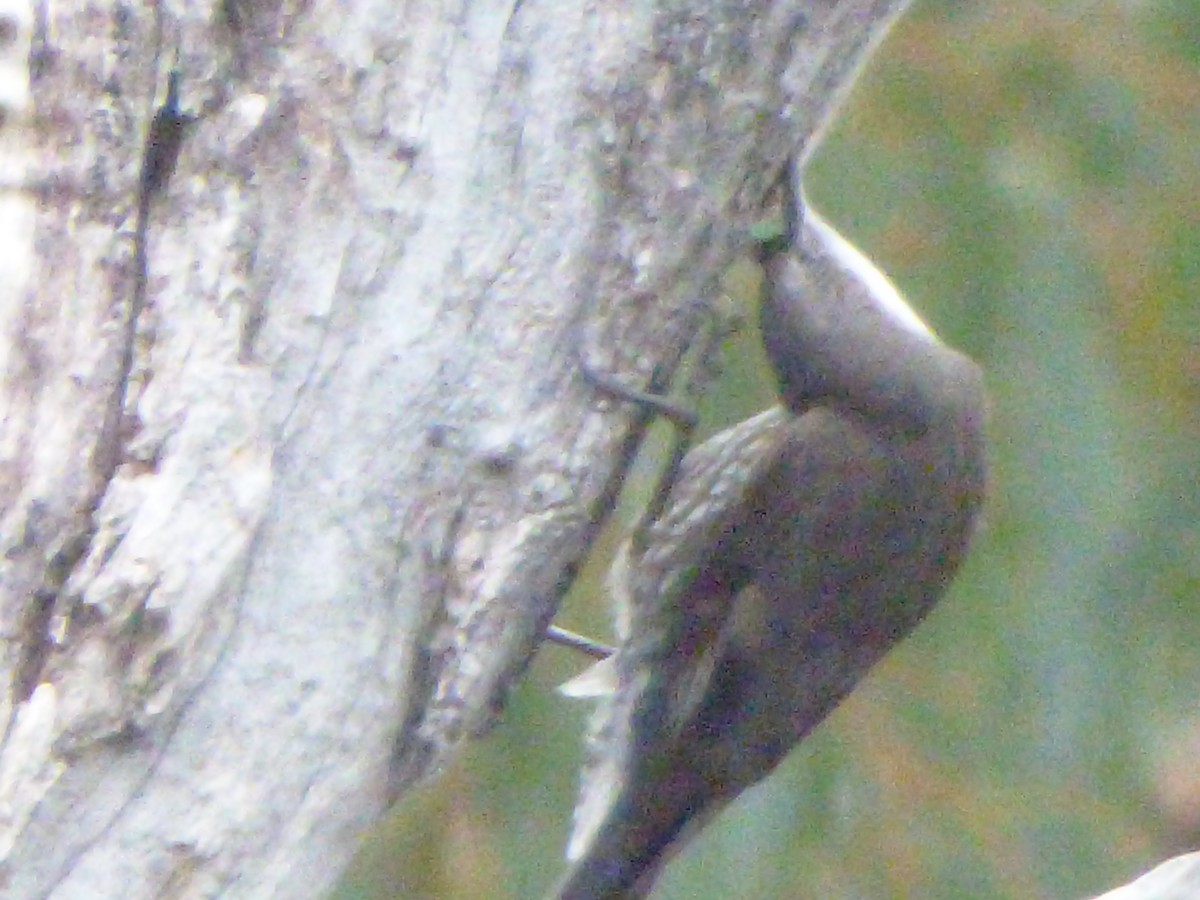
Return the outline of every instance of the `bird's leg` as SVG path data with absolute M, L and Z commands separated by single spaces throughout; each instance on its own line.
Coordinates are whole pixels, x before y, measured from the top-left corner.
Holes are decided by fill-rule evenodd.
M 547 627 L 545 637 L 547 641 L 579 652 L 599 661 L 611 657 L 615 652 L 614 648 L 564 628 L 552 624 Z
M 667 395 L 639 390 L 628 385 L 612 374 L 597 369 L 581 353 L 580 366 L 584 377 L 600 391 L 617 399 L 637 405 L 647 418 L 660 415 L 674 426 L 667 462 L 658 478 L 654 493 L 634 528 L 632 541 L 635 550 L 640 549 L 647 529 L 658 519 L 677 480 L 681 463 L 692 443 L 697 423 L 697 413 L 688 405 Z M 730 332 L 730 318 L 710 305 L 705 306 L 705 322 L 701 326 L 702 334 L 689 371 L 685 374 L 684 395 L 694 392 L 697 385 L 708 378 L 721 344 Z
M 657 372 L 652 376 L 649 389 L 642 390 L 625 383 L 621 378 L 594 365 L 590 360 L 581 338 L 578 350 L 578 362 L 582 375 L 597 390 L 615 399 L 634 404 L 642 411 L 641 420 L 634 425 L 639 434 L 630 447 L 625 465 L 626 470 L 641 444 L 641 434 L 652 417 L 661 416 L 674 426 L 668 458 L 650 500 L 631 533 L 630 545 L 636 556 L 646 549 L 649 529 L 661 516 L 677 482 L 682 462 L 693 442 L 697 421 L 695 409 L 661 391 L 666 388 Z M 773 253 L 784 252 L 794 244 L 802 209 L 795 194 L 795 161 L 789 159 L 779 172 L 771 191 L 779 197 L 780 217 L 759 222 L 749 232 L 750 243 L 758 248 L 760 262 Z M 712 374 L 720 345 L 737 328 L 736 317 L 710 303 L 704 305 L 704 320 L 698 329 L 703 332 L 683 389 L 683 394 L 694 394 Z M 546 640 L 582 652 L 596 659 L 608 658 L 613 652 L 612 647 L 551 624 L 546 630 Z
M 677 480 L 681 463 L 691 445 L 697 422 L 696 412 L 686 404 L 655 390 L 658 379 L 652 377 L 650 390 L 640 390 L 624 383 L 620 378 L 593 365 L 580 344 L 579 363 L 581 373 L 597 390 L 618 400 L 635 404 L 642 412 L 644 420 L 637 426 L 643 431 L 651 417 L 662 416 L 674 426 L 667 462 L 659 476 L 652 496 L 634 528 L 631 540 L 634 551 L 639 553 L 645 545 L 645 535 L 650 526 L 658 519 Z M 705 305 L 705 320 L 701 326 L 702 334 L 695 357 L 685 378 L 684 394 L 692 392 L 697 382 L 706 378 L 722 342 L 731 330 L 730 317 L 721 313 L 710 304 Z M 596 659 L 604 659 L 614 654 L 612 647 L 552 624 L 546 630 L 546 641 L 576 650 Z M 634 450 L 642 442 L 639 434 Z

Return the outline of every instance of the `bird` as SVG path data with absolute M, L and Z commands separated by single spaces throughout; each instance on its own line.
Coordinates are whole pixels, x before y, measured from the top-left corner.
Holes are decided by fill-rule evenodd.
M 987 487 L 985 438 L 986 396 L 981 370 L 972 360 L 941 342 L 880 270 L 807 205 L 793 167 L 784 178 L 785 224 L 782 235 L 758 244 L 764 284 L 760 314 L 763 343 L 778 381 L 779 404 L 703 442 L 686 454 L 660 515 L 625 545 L 610 571 L 609 588 L 616 598 L 618 646 L 606 667 L 610 686 L 593 716 L 565 875 L 550 896 L 563 900 L 646 897 L 667 860 L 736 796 L 765 777 L 842 701 L 875 663 L 914 629 L 946 592 L 978 527 Z

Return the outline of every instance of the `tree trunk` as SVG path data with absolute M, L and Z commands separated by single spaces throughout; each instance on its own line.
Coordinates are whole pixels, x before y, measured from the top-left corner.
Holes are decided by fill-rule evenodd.
M 362 835 L 407 785 L 432 772 L 493 720 L 537 644 L 618 480 L 632 413 L 599 397 L 578 374 L 577 351 L 636 386 L 672 367 L 787 156 L 809 145 L 869 44 L 905 0 L 384 3 L 162 0 L 157 6 L 98 0 L 52 5 L 0 0 L 0 307 L 0 603 L 5 734 L 0 751 L 0 853 L 6 897 L 319 897 L 336 880 Z M 178 110 L 166 92 L 172 71 L 178 75 Z

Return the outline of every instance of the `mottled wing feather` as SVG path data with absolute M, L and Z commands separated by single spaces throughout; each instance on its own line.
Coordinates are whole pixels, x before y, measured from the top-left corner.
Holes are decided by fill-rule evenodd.
M 747 491 L 776 460 L 796 420 L 782 407 L 776 407 L 714 436 L 688 453 L 662 516 L 647 528 L 640 557 L 631 541 L 622 548 L 610 572 L 609 586 L 618 608 L 619 649 L 615 660 L 616 690 L 602 701 L 591 722 L 568 858 L 574 861 L 596 852 L 592 846 L 604 824 L 616 818 L 620 804 L 629 803 L 658 757 L 657 748 L 668 748 L 689 717 L 689 711 L 702 697 L 711 671 L 713 646 L 729 616 L 732 591 L 690 591 L 710 554 L 745 506 Z M 685 598 L 698 598 L 685 609 L 680 608 Z

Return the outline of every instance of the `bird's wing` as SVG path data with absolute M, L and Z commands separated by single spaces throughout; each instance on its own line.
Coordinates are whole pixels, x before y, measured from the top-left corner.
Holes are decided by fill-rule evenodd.
M 714 577 L 709 560 L 727 532 L 746 514 L 746 493 L 777 460 L 797 419 L 778 406 L 710 438 L 687 455 L 661 518 L 650 524 L 642 539 L 624 546 L 610 572 L 609 585 L 618 606 L 619 648 L 612 662 L 616 690 L 602 699 L 591 724 L 568 858 L 576 862 L 575 883 L 589 882 L 590 897 L 605 895 L 593 874 L 580 874 L 579 867 L 637 865 L 637 846 L 643 839 L 624 825 L 643 816 L 629 814 L 647 784 L 661 780 L 660 768 L 707 690 L 720 637 L 731 614 L 733 595 L 739 588 L 739 573 L 720 572 L 719 582 L 697 588 L 697 580 Z M 571 873 L 557 896 L 571 897 Z M 625 874 L 613 870 L 614 884 L 627 880 Z

